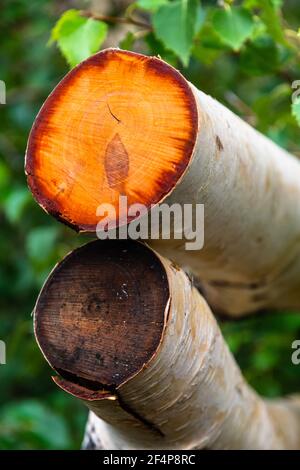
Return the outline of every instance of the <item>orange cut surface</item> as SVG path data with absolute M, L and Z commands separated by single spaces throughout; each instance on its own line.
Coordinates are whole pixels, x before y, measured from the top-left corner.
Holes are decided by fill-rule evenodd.
M 108 49 L 89 58 L 67 74 L 47 99 L 38 115 L 31 131 L 28 143 L 25 168 L 29 186 L 37 202 L 49 213 L 77 230 L 94 232 L 100 219 L 96 209 L 102 204 L 111 204 L 115 207 L 118 221 L 123 214 L 119 213 L 119 195 L 127 195 L 128 204 L 139 203 L 149 207 L 162 201 L 180 179 L 187 167 L 192 155 L 197 135 L 198 121 L 196 102 L 190 87 L 181 74 L 160 59 L 120 50 Z

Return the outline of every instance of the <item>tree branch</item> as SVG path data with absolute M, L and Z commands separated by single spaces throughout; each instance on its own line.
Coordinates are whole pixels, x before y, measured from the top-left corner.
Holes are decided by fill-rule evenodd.
M 117 17 L 105 15 L 97 14 L 89 11 L 83 10 L 81 10 L 81 15 L 89 18 L 93 18 L 93 19 L 110 23 L 119 24 L 129 24 L 146 29 L 150 31 L 152 31 L 152 29 L 151 25 L 140 20 L 136 19 L 131 16 L 127 17 Z
M 187 239 L 183 226 L 180 239 L 169 239 L 149 240 L 153 247 L 162 254 L 187 267 L 202 281 L 208 300 L 215 309 L 233 316 L 239 316 L 262 309 L 300 309 L 300 161 L 258 132 L 218 102 L 189 83 L 174 68 L 157 58 L 115 49 L 108 49 L 93 56 L 73 70 L 46 101 L 30 135 L 26 159 L 26 167 L 29 185 L 38 202 L 51 214 L 79 231 L 95 232 L 100 219 L 97 212 L 100 204 L 112 203 L 114 212 L 109 221 L 118 225 L 124 220 L 130 221 L 125 209 L 119 209 L 120 195 L 127 196 L 128 206 L 141 202 L 147 210 L 162 202 L 170 206 L 174 203 L 193 207 L 191 228 L 196 226 L 196 208 L 198 204 L 205 204 L 205 242 L 203 247 L 185 250 Z M 82 79 L 87 84 L 82 96 Z M 77 105 L 69 111 L 70 100 Z
M 109 449 L 294 449 L 300 447 L 300 399 L 264 400 L 257 395 L 246 382 L 228 349 L 208 305 L 191 283 L 184 272 L 140 243 L 127 241 L 96 241 L 77 249 L 55 268 L 41 292 L 34 312 L 35 332 L 39 344 L 48 362 L 60 374 L 54 380 L 62 389 L 82 400 L 95 415 L 90 415 L 97 435 L 97 445 Z

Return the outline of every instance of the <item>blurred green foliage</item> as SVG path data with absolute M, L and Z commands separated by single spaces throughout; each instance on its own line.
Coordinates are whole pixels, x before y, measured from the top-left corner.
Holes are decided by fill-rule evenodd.
M 91 55 L 99 50 L 99 48 L 106 36 L 107 26 L 103 21 L 97 21 L 92 18 L 84 18 L 79 11 L 71 9 L 65 12 L 58 21 L 52 31 L 51 38 L 51 42 L 57 41 L 59 47 L 66 58 L 70 66 L 74 66 Z
M 71 4 L 41 0 L 25 1 L 4 1 L 1 5 L 2 27 L 0 31 L 2 51 L 0 62 L 0 79 L 6 83 L 6 105 L 1 105 L 0 164 L 0 338 L 7 344 L 7 365 L 0 365 L 0 449 L 63 448 L 68 449 L 80 447 L 87 412 L 79 403 L 57 390 L 51 380 L 51 371 L 39 351 L 34 339 L 31 313 L 41 285 L 50 270 L 56 262 L 76 245 L 81 244 L 79 237 L 53 220 L 38 207 L 27 188 L 23 167 L 27 137 L 34 119 L 43 101 L 67 70 L 65 62 L 54 48 L 47 47 L 51 29 L 63 10 Z
M 2 10 L 0 76 L 7 88 L 6 105 L 1 105 L 0 164 L 0 337 L 7 345 L 7 365 L 0 365 L 0 449 L 70 449 L 79 447 L 87 412 L 79 403 L 56 388 L 50 379 L 51 372 L 34 341 L 31 313 L 41 285 L 54 264 L 73 248 L 87 240 L 61 225 L 43 212 L 33 200 L 27 188 L 23 169 L 25 148 L 29 130 L 42 103 L 49 93 L 68 70 L 67 62 L 73 66 L 103 45 L 112 45 L 160 56 L 181 70 L 188 79 L 205 92 L 213 96 L 282 146 L 299 155 L 300 102 L 296 100 L 291 107 L 292 83 L 300 78 L 298 29 L 300 24 L 299 0 L 249 0 L 239 1 L 155 0 L 92 2 L 98 13 L 93 18 L 81 15 L 78 10 L 91 10 L 91 1 L 2 0 Z M 247 379 L 262 395 L 273 396 L 300 391 L 300 367 L 291 363 L 291 343 L 300 336 L 300 315 L 287 312 L 271 313 L 233 322 L 221 322 L 224 334 Z M 125 22 L 106 20 L 98 15 L 103 3 L 104 15 L 125 18 Z M 121 40 L 115 41 L 120 25 L 123 29 Z M 59 50 L 48 42 L 50 37 L 59 45 Z

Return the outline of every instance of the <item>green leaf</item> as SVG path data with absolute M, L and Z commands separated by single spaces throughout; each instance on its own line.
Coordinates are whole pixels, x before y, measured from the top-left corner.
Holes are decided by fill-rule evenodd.
M 0 161 L 0 190 L 2 190 L 7 187 L 10 181 L 10 173 L 8 167 L 4 164 L 5 163 Z
M 272 5 L 273 3 L 274 8 L 279 9 L 283 6 L 283 0 L 271 0 Z
M 34 261 L 38 261 L 42 259 L 48 259 L 51 255 L 54 249 L 56 240 L 59 232 L 58 227 L 49 226 L 36 228 L 30 231 L 27 237 L 26 244 L 27 252 L 30 258 Z
M 197 35 L 202 29 L 205 23 L 206 17 L 206 11 L 202 8 L 200 4 L 199 4 L 197 8 L 196 18 L 195 23 L 195 31 Z
M 262 1 L 263 0 L 244 0 L 243 6 L 250 9 L 257 8 L 261 7 Z M 273 8 L 279 9 L 281 8 L 283 4 L 283 0 L 270 0 L 271 5 L 275 7 Z
M 39 444 L 52 448 L 59 449 L 64 449 L 70 447 L 70 436 L 66 424 L 60 416 L 52 412 L 54 411 L 34 399 L 21 401 L 17 403 L 10 403 L 5 406 L 1 413 L 1 422 L 7 435 L 18 442 L 29 441 L 33 447 Z
M 148 52 L 150 55 L 154 55 L 159 56 L 159 57 L 175 67 L 178 67 L 178 60 L 177 56 L 173 52 L 168 49 L 166 49 L 163 43 L 157 39 L 155 35 L 151 32 L 144 38 L 144 40 L 148 47 Z
M 3 205 L 4 207 L 4 211 L 8 219 L 11 223 L 15 223 L 19 221 L 23 213 L 23 212 L 27 205 L 31 200 L 31 195 L 26 187 L 19 187 L 12 190 L 8 195 L 4 201 Z
M 251 35 L 255 27 L 255 22 L 250 13 L 246 10 L 240 7 L 233 7 L 222 10 L 217 10 L 212 17 L 212 23 L 215 30 L 223 42 L 236 51 L 240 49 L 242 45 Z
M 300 126 L 300 98 L 298 98 L 292 105 L 292 113 L 294 117 L 295 117 L 299 126 Z
M 192 50 L 192 56 L 202 63 L 209 65 L 213 64 L 218 57 L 223 53 L 225 47 L 223 43 L 218 36 L 212 26 L 210 18 L 203 26 L 200 32 L 197 36 Z
M 247 72 L 249 75 L 258 76 L 265 74 L 271 74 L 276 72 L 280 65 L 279 51 L 277 47 L 275 42 L 268 36 L 261 36 L 252 42 L 242 49 L 240 59 L 240 64 L 243 70 Z
M 80 11 L 76 10 L 67 10 L 61 17 L 53 28 L 51 36 L 51 42 L 56 41 L 59 48 L 69 64 L 72 67 L 76 65 L 94 53 L 98 51 L 106 37 L 107 31 L 107 25 L 103 22 L 81 16 Z
M 149 12 L 154 12 L 160 8 L 162 6 L 168 3 L 168 0 L 139 0 L 136 2 L 136 6 L 144 10 L 151 11 Z
M 279 10 L 278 12 L 279 3 L 272 0 L 261 0 L 260 7 L 262 10 L 261 14 L 261 18 L 265 24 L 269 33 L 275 41 L 285 44 L 286 43 L 281 23 L 281 15 Z
M 130 50 L 132 47 L 136 39 L 134 34 L 130 31 L 129 31 L 124 38 L 120 41 L 119 46 L 121 49 L 126 50 Z
M 194 37 L 196 32 L 197 10 L 198 4 L 197 0 L 182 0 L 166 4 L 156 11 L 153 16 L 153 22 L 154 32 L 157 38 L 162 41 L 166 48 L 174 52 L 182 61 L 185 66 L 188 65 Z

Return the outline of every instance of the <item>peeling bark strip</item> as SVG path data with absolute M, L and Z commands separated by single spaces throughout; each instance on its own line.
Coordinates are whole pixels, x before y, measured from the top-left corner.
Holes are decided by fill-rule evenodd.
M 226 345 L 209 307 L 183 271 L 139 242 L 95 241 L 76 250 L 54 269 L 40 295 L 34 312 L 35 334 L 48 363 L 61 375 L 54 380 L 61 388 L 84 401 L 91 411 L 89 428 L 94 428 L 99 440 L 97 445 L 109 449 L 291 449 L 300 447 L 300 398 L 271 401 L 263 400 L 247 385 Z
M 226 313 L 238 315 L 264 308 L 300 308 L 300 163 L 292 156 L 256 131 L 216 101 L 189 84 L 176 70 L 159 59 L 119 50 L 109 49 L 92 56 L 69 73 L 56 88 L 44 104 L 31 131 L 26 156 L 26 169 L 29 185 L 37 201 L 46 211 L 77 230 L 94 231 L 99 220 L 96 214 L 98 205 L 102 203 L 115 204 L 118 214 L 118 198 L 121 193 L 127 196 L 130 203 L 142 203 L 148 207 L 158 202 L 205 204 L 205 246 L 200 252 L 184 251 L 186 240 L 169 240 L 153 241 L 153 247 L 185 266 L 203 281 L 203 288 L 211 304 Z

